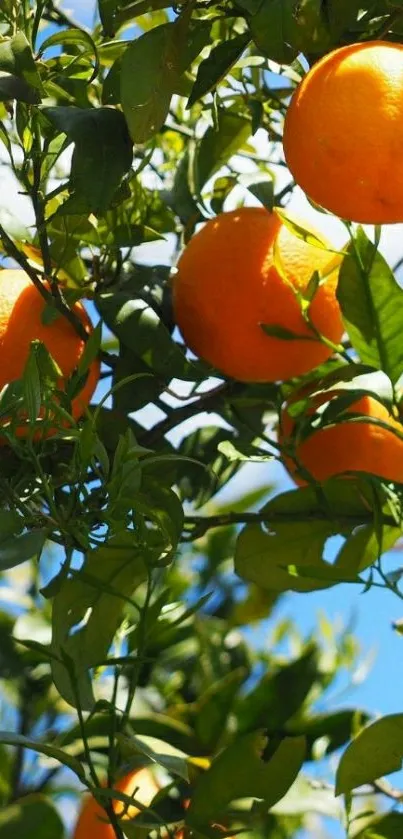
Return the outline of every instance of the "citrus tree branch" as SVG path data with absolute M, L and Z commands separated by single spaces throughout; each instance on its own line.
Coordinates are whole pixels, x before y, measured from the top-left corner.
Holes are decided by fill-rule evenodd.
M 261 524 L 314 521 L 318 519 L 328 521 L 329 517 L 328 511 L 317 509 L 311 514 L 303 512 L 299 513 L 293 512 L 288 513 L 272 512 L 236 512 L 220 513 L 208 516 L 196 515 L 186 515 L 185 520 L 185 530 L 194 538 L 198 538 L 212 528 L 229 526 L 239 524 Z M 334 517 L 338 524 L 350 527 L 357 527 L 373 522 L 373 514 L 369 511 L 361 516 L 345 514 Z M 391 526 L 396 524 L 391 516 L 384 516 L 382 520 L 383 524 Z

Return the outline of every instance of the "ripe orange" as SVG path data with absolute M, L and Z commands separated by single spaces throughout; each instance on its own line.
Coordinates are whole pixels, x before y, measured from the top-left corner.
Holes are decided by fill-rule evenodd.
M 112 826 L 108 821 L 104 810 L 91 795 L 86 795 L 73 835 L 73 839 L 115 839 L 115 832 Z M 146 807 L 150 805 L 159 788 L 148 767 L 132 771 L 117 782 L 115 788 L 129 796 L 132 795 Z M 133 819 L 141 811 L 133 805 L 129 807 L 127 811 L 121 818 L 125 819 Z M 116 801 L 113 806 L 116 813 L 121 814 L 125 808 L 124 802 Z
M 7 384 L 21 377 L 30 352 L 30 343 L 36 339 L 42 341 L 60 368 L 65 378 L 69 377 L 77 366 L 84 350 L 84 342 L 79 336 L 72 325 L 62 315 L 49 325 L 44 325 L 41 319 L 45 304 L 43 299 L 26 273 L 19 269 L 5 269 L 0 271 L 0 390 Z M 90 367 L 86 381 L 81 391 L 72 401 L 72 415 L 76 420 L 81 416 L 90 400 L 99 378 L 99 363 L 95 360 Z M 89 334 L 92 328 L 89 317 L 81 304 L 77 303 L 73 308 Z M 46 434 L 54 433 L 55 429 L 47 429 Z M 25 430 L 23 426 L 19 431 L 22 436 Z
M 318 271 L 327 278 L 316 291 L 309 310 L 311 321 L 320 334 L 335 343 L 340 341 L 343 330 L 335 294 L 339 261 L 326 250 L 311 245 L 296 236 L 273 214 L 262 208 L 244 208 L 224 213 L 209 221 L 193 237 L 185 248 L 178 262 L 178 271 L 173 281 L 173 298 L 176 321 L 189 348 L 224 374 L 242 381 L 259 382 L 285 380 L 305 373 L 325 361 L 333 352 L 318 339 L 304 319 L 296 292 L 304 293 L 314 272 Z M 293 340 L 266 334 L 261 324 L 282 328 L 302 337 Z
M 294 439 L 296 461 L 286 454 L 283 458 L 284 464 L 299 486 L 307 482 L 298 472 L 298 462 L 319 482 L 344 473 L 359 472 L 368 473 L 396 483 L 403 482 L 403 440 L 391 431 L 379 425 L 374 424 L 371 420 L 379 420 L 403 435 L 403 425 L 394 418 L 385 406 L 372 397 L 364 395 L 346 409 L 346 414 L 358 414 L 368 418 L 368 422 L 338 421 L 336 425 L 320 428 L 300 442 L 295 443 L 296 421 L 290 416 L 286 404 L 281 417 L 279 440 L 281 445 L 292 446 Z M 308 413 L 312 413 L 321 406 L 333 400 L 345 391 L 335 390 L 314 396 Z
M 284 151 L 287 164 L 296 181 L 311 199 L 342 218 L 364 223 L 383 224 L 403 221 L 403 143 L 402 134 L 403 112 L 403 44 L 373 41 L 343 47 L 331 52 L 318 61 L 306 75 L 293 95 L 286 117 L 284 129 Z

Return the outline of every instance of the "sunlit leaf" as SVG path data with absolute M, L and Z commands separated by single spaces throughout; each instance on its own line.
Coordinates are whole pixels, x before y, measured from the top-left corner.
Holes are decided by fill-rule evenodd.
M 219 821 L 231 801 L 243 797 L 250 797 L 262 799 L 268 808 L 272 806 L 283 797 L 293 782 L 301 767 L 305 754 L 305 741 L 303 737 L 282 739 L 271 755 L 265 760 L 265 750 L 270 743 L 262 731 L 256 731 L 237 739 L 217 756 L 211 765 L 210 769 L 201 776 L 194 790 L 190 806 L 186 815 L 186 821 L 192 828 L 203 830 L 203 826 Z
M 401 769 L 403 758 L 403 714 L 395 714 L 382 717 L 362 730 L 350 744 L 342 756 L 338 767 L 336 779 L 336 794 L 348 793 L 354 789 L 396 771 Z
M 403 303 L 403 291 L 396 281 L 386 261 L 367 237 L 363 230 L 359 229 L 354 243 L 349 246 L 349 255 L 345 257 L 340 270 L 337 294 L 345 325 L 354 348 L 359 355 L 362 362 L 386 373 L 393 383 L 398 380 L 403 371 L 403 350 L 401 338 L 402 323 L 401 314 Z

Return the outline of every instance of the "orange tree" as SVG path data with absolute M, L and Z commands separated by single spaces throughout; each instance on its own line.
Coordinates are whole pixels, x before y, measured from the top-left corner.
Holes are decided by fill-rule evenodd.
M 292 623 L 273 623 L 270 643 L 262 649 L 249 639 L 287 591 L 306 594 L 350 582 L 360 592 L 376 585 L 400 596 L 400 571 L 386 574 L 383 556 L 402 538 L 403 434 L 399 384 L 403 369 L 403 292 L 379 249 L 382 222 L 402 221 L 403 5 L 399 0 L 186 0 L 99 0 L 90 29 L 83 23 L 84 4 L 76 3 L 77 20 L 54 0 L 2 0 L 0 14 L 1 259 L 0 286 L 0 563 L 1 795 L 0 837 L 62 839 L 71 828 L 76 839 L 171 836 L 210 839 L 234 835 L 270 839 L 323 835 L 317 817 L 329 815 L 349 838 L 402 837 L 401 792 L 382 778 L 400 767 L 403 754 L 403 714 L 377 718 L 353 706 L 325 710 L 326 694 L 342 668 L 355 669 L 358 643 L 323 620 L 317 633 L 304 640 Z M 286 163 L 319 212 L 341 212 L 346 233 L 342 250 L 285 209 L 295 187 Z M 299 485 L 284 493 L 272 486 L 271 463 L 282 460 Z M 26 226 L 13 216 L 12 183 L 23 196 Z M 244 465 L 261 462 L 260 484 L 246 485 Z M 324 558 L 328 538 L 338 537 L 333 563 Z M 285 638 L 294 642 L 289 658 L 283 653 Z

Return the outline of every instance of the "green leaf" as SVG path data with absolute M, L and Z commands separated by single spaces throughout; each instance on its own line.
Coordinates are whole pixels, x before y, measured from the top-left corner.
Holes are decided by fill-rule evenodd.
M 172 96 L 182 71 L 177 38 L 177 28 L 174 23 L 168 23 L 154 28 L 132 42 L 123 55 L 121 69 L 121 98 L 122 106 L 133 142 L 142 143 L 151 137 L 160 129 L 166 118 Z
M 0 509 L 0 543 L 9 537 L 20 533 L 23 528 L 23 519 L 17 514 L 15 510 Z
M 390 812 L 385 815 L 380 813 L 372 814 L 366 818 L 356 818 L 349 832 L 349 839 L 401 839 L 403 828 L 403 813 L 399 812 Z M 362 827 L 363 821 L 365 826 Z
M 74 29 L 64 29 L 54 33 L 44 40 L 40 45 L 39 55 L 42 56 L 47 49 L 60 45 L 63 49 L 66 45 L 69 49 L 72 46 L 80 48 L 81 55 L 89 55 L 93 61 L 94 67 L 92 78 L 88 79 L 90 83 L 96 76 L 99 69 L 99 64 L 98 53 L 96 45 L 89 33 L 82 29 L 78 28 Z
M 184 517 L 183 507 L 178 497 L 174 491 L 154 481 L 143 481 L 142 491 L 136 493 L 133 503 L 137 513 L 143 514 L 153 522 L 159 530 L 164 541 L 164 549 L 167 559 L 171 558 L 175 553 L 182 533 Z M 143 470 L 148 466 L 145 460 Z
M 231 713 L 235 698 L 247 674 L 245 668 L 238 668 L 211 685 L 200 698 L 197 704 L 194 721 L 195 733 L 200 743 L 207 752 L 215 752 L 219 742 L 226 729 L 229 715 Z
M 250 119 L 235 111 L 219 107 L 218 112 L 217 130 L 212 125 L 207 129 L 199 144 L 195 158 L 195 184 L 196 192 L 200 193 L 203 187 L 216 171 L 226 164 L 231 157 L 245 144 L 251 133 L 251 123 Z
M 18 77 L 22 80 L 32 89 L 37 90 L 37 96 L 36 101 L 40 101 L 40 97 L 38 93 L 43 93 L 43 87 L 29 43 L 24 33 L 20 30 L 12 38 L 3 40 L 0 44 L 0 70 Z
M 289 29 L 290 19 L 292 12 L 284 0 L 263 0 L 249 21 L 251 35 L 259 51 L 270 59 L 280 63 L 290 64 L 298 53 L 297 47 L 291 44 L 285 29 Z
M 370 718 L 366 712 L 355 709 L 346 709 L 338 711 L 314 715 L 306 717 L 302 716 L 288 722 L 286 726 L 287 733 L 295 735 L 302 735 L 306 737 L 309 751 L 307 759 L 313 759 L 312 749 L 316 741 L 325 738 L 327 742 L 325 750 L 325 754 L 327 755 L 338 749 L 350 740 L 359 720 L 361 724 L 368 722 Z
M 26 839 L 30 835 L 36 839 L 64 839 L 64 825 L 53 803 L 43 795 L 30 795 L 15 801 L 7 807 L 3 808 L 0 814 L 0 839 Z
M 81 781 L 85 782 L 85 772 L 81 762 L 59 748 L 43 742 L 32 740 L 20 734 L 6 731 L 0 731 L 0 743 L 11 746 L 20 747 L 27 749 L 46 756 L 55 760 L 73 771 Z
M 117 737 L 122 754 L 127 759 L 140 754 L 145 756 L 165 769 L 171 774 L 180 778 L 189 784 L 189 772 L 187 755 L 183 753 L 178 749 L 153 737 L 139 735 L 128 737 L 124 735 L 118 734 Z
M 202 50 L 209 37 L 211 25 L 210 21 L 190 21 L 190 7 L 184 10 L 174 23 L 165 23 L 150 30 L 132 42 L 123 54 L 121 69 L 121 103 L 133 142 L 144 143 L 158 131 L 166 120 L 172 95 L 179 89 L 182 75 Z
M 16 566 L 30 559 L 40 556 L 47 537 L 47 533 L 46 529 L 38 529 L 5 539 L 0 542 L 0 570 L 5 570 Z
M 26 407 L 28 419 L 33 425 L 39 416 L 41 407 L 42 399 L 40 376 L 37 362 L 36 343 L 31 344 L 29 356 L 25 367 L 23 376 L 24 398 L 24 403 Z
M 395 714 L 382 717 L 362 730 L 350 744 L 342 756 L 338 768 L 336 778 L 336 795 L 345 794 L 361 786 L 393 772 L 401 769 L 403 757 L 403 714 Z
M 247 187 L 250 193 L 256 197 L 264 207 L 270 211 L 272 211 L 274 206 L 274 182 L 272 178 L 266 178 L 247 184 Z
M 37 91 L 31 88 L 24 79 L 22 79 L 14 75 L 6 74 L 0 71 L 0 101 L 5 101 L 14 99 L 31 104 L 38 104 L 40 101 L 40 97 Z
M 120 5 L 119 0 L 98 0 L 98 9 L 103 29 L 104 36 L 113 37 L 115 34 L 115 21 L 118 5 Z
M 403 372 L 403 345 L 401 339 L 403 319 L 403 293 L 386 261 L 360 227 L 357 233 L 355 244 L 350 245 L 348 254 L 344 259 L 340 269 L 337 296 L 341 309 L 344 323 L 353 346 L 359 355 L 362 362 L 386 373 L 394 384 Z
M 357 20 L 358 14 L 362 9 L 362 0 L 327 0 L 326 7 L 326 15 L 327 21 L 332 38 L 332 40 L 336 40 L 345 29 L 355 24 Z
M 237 739 L 213 761 L 210 768 L 200 778 L 195 786 L 190 806 L 186 814 L 186 823 L 197 830 L 203 831 L 203 826 L 219 822 L 230 802 L 236 799 L 250 797 L 263 799 L 268 809 L 283 797 L 297 776 L 305 757 L 305 741 L 303 737 L 283 739 L 269 758 L 265 760 L 265 751 L 270 742 L 262 731 L 256 731 Z
M 363 526 L 352 532 L 340 550 L 335 561 L 335 566 L 340 569 L 345 568 L 351 569 L 355 568 L 359 572 L 372 565 L 378 560 L 381 554 L 391 549 L 401 537 L 402 531 L 400 526 L 387 525 L 383 525 L 380 542 L 375 523 Z
M 126 347 L 132 351 L 146 363 L 149 368 L 165 378 L 170 379 L 174 377 L 183 378 L 194 377 L 193 365 L 188 363 L 182 350 L 174 340 L 154 309 L 143 299 L 135 299 L 132 290 L 125 291 L 109 292 L 98 296 L 96 301 L 98 309 L 106 324 Z
M 235 176 L 223 176 L 217 178 L 214 183 L 213 195 L 210 201 L 211 208 L 216 215 L 223 211 L 223 204 L 228 196 L 237 184 L 238 180 Z
M 123 115 L 118 111 L 108 107 L 82 109 L 74 106 L 62 106 L 42 109 L 44 113 L 59 131 L 63 131 L 75 145 L 72 161 L 69 186 L 72 194 L 58 212 L 81 213 L 92 212 L 100 215 L 107 210 L 124 174 L 130 170 L 133 155 L 131 142 Z
M 262 323 L 261 328 L 266 335 L 278 338 L 282 340 L 289 341 L 297 340 L 300 341 L 302 340 L 319 341 L 320 339 L 316 337 L 304 336 L 297 334 L 286 328 L 280 325 L 274 325 Z
M 65 654 L 71 659 L 73 671 L 69 673 L 68 668 L 57 662 L 52 663 L 53 676 L 57 688 L 65 700 L 76 707 L 78 700 L 83 709 L 91 710 L 94 700 L 89 670 L 105 659 L 116 631 L 121 621 L 126 600 L 145 579 L 147 575 L 143 552 L 136 547 L 133 533 L 126 531 L 113 537 L 102 547 L 90 551 L 81 571 L 66 579 L 53 601 L 52 620 L 52 649 L 62 659 Z M 72 677 L 75 681 L 75 689 L 72 684 Z
M 248 45 L 250 38 L 249 34 L 241 34 L 229 40 L 220 43 L 212 48 L 207 58 L 202 61 L 198 68 L 197 76 L 188 101 L 187 106 L 189 108 L 196 102 L 216 87 L 229 71 L 233 65 L 240 57 Z
M 326 588 L 334 583 L 328 576 L 326 580 L 326 570 L 331 568 L 322 561 L 322 554 L 326 540 L 335 532 L 327 522 L 318 520 L 313 522 L 281 524 L 273 526 L 271 535 L 265 533 L 259 525 L 248 525 L 238 537 L 235 556 L 235 571 L 239 576 L 268 590 L 285 591 L 312 591 L 317 589 Z M 316 576 L 305 576 L 296 573 L 296 567 L 301 568 L 305 564 L 318 571 Z
M 263 0 L 258 10 L 250 19 L 250 28 L 252 36 L 258 48 L 269 58 L 280 63 L 290 64 L 299 52 L 316 53 L 326 51 L 331 43 L 322 0 L 300 0 L 297 5 L 294 0 Z
M 239 704 L 238 715 L 238 728 L 241 733 L 247 732 L 257 725 L 264 726 L 267 731 L 274 734 L 284 729 L 285 724 L 301 707 L 319 675 L 317 650 L 315 646 L 310 645 L 301 657 L 279 668 L 273 673 L 266 673 L 249 694 L 243 697 Z
M 324 545 L 330 536 L 341 534 L 348 537 L 358 526 L 373 522 L 373 513 L 360 485 L 334 480 L 326 484 L 320 496 L 314 488 L 308 487 L 279 494 L 264 507 L 261 513 L 267 516 L 268 533 L 258 525 L 247 526 L 239 535 L 235 555 L 235 570 L 241 577 L 266 589 L 280 591 L 309 591 L 327 587 L 339 581 L 358 582 L 357 569 L 359 558 L 353 558 L 351 565 L 331 565 L 323 560 Z

